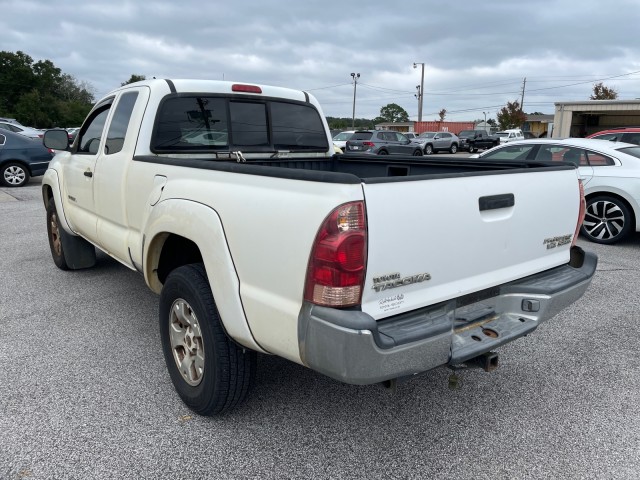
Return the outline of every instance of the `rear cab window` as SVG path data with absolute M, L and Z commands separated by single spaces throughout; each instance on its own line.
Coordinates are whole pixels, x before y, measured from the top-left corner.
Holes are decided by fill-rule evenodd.
M 152 136 L 151 149 L 154 153 L 161 153 L 235 151 L 251 152 L 296 151 L 326 151 L 329 147 L 325 127 L 317 110 L 309 104 L 275 100 L 231 97 L 210 95 L 175 94 L 167 97 L 162 101 L 157 114 Z

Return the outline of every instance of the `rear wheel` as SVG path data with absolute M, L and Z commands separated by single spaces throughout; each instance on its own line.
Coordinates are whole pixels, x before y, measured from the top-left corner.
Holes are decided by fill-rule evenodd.
M 388 152 L 385 150 L 380 150 L 378 153 L 378 155 L 388 155 Z
M 7 187 L 20 187 L 26 184 L 30 178 L 29 172 L 25 166 L 16 162 L 11 162 L 0 167 L 0 183 Z
M 450 149 L 450 153 L 453 154 L 457 153 L 458 149 L 457 143 L 456 145 L 455 143 L 451 145 Z
M 634 223 L 630 210 L 624 202 L 614 197 L 606 196 L 598 196 L 587 200 L 585 218 L 581 229 L 581 233 L 592 242 L 604 244 L 612 244 L 617 242 L 629 235 Z
M 184 403 L 198 414 L 211 415 L 223 413 L 242 402 L 248 393 L 255 375 L 257 354 L 235 344 L 225 333 L 214 300 L 203 264 L 192 264 L 177 268 L 168 275 L 160 296 L 160 333 L 165 360 L 173 385 Z
M 433 154 L 433 146 L 429 144 L 426 144 L 424 148 L 424 153 L 425 155 L 429 155 Z

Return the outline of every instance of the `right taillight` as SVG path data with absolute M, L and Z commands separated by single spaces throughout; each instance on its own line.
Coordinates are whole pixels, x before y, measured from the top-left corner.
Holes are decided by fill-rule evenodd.
M 317 234 L 312 249 L 307 271 L 304 299 L 318 305 L 333 307 L 346 307 L 360 304 L 365 275 L 365 268 L 367 257 L 367 233 L 364 202 L 358 201 L 341 205 L 332 211 L 324 221 Z
M 575 246 L 578 238 L 579 232 L 585 217 L 586 209 L 586 202 L 584 192 L 584 187 L 582 182 L 579 178 L 579 193 L 580 197 L 579 201 L 580 203 L 579 210 L 579 214 L 577 224 L 572 243 L 572 246 Z

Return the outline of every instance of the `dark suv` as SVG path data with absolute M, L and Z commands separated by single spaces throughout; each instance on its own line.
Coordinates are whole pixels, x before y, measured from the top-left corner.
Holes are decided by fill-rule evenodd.
M 591 138 L 604 140 L 617 141 L 640 145 L 640 127 L 622 127 L 618 128 L 614 128 L 601 131 L 588 136 L 587 138 Z
M 404 135 L 398 132 L 387 130 L 368 130 L 366 131 L 356 131 L 346 143 L 345 149 L 345 153 L 359 153 L 379 155 L 397 154 L 419 156 L 423 155 L 420 145 L 413 143 Z

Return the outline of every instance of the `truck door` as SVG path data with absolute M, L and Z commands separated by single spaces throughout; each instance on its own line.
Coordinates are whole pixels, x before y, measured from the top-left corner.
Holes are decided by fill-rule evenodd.
M 63 166 L 63 203 L 68 222 L 75 232 L 95 242 L 96 238 L 96 219 L 94 197 L 94 177 L 96 164 L 101 155 L 101 145 L 103 141 L 103 133 L 110 111 L 113 98 L 109 98 L 95 107 L 83 125 L 71 151 L 69 161 Z
M 95 210 L 97 217 L 97 243 L 101 248 L 132 268 L 133 264 L 129 251 L 132 233 L 129 228 L 128 209 L 133 209 L 136 202 L 132 202 L 127 208 L 126 199 L 128 194 L 127 183 L 127 174 L 136 144 L 138 129 L 133 126 L 141 124 L 143 115 L 149 96 L 149 87 L 131 87 L 119 93 L 113 104 L 111 117 L 106 129 L 105 139 L 95 168 L 94 187 Z M 141 194 L 144 188 L 141 184 L 136 187 Z

